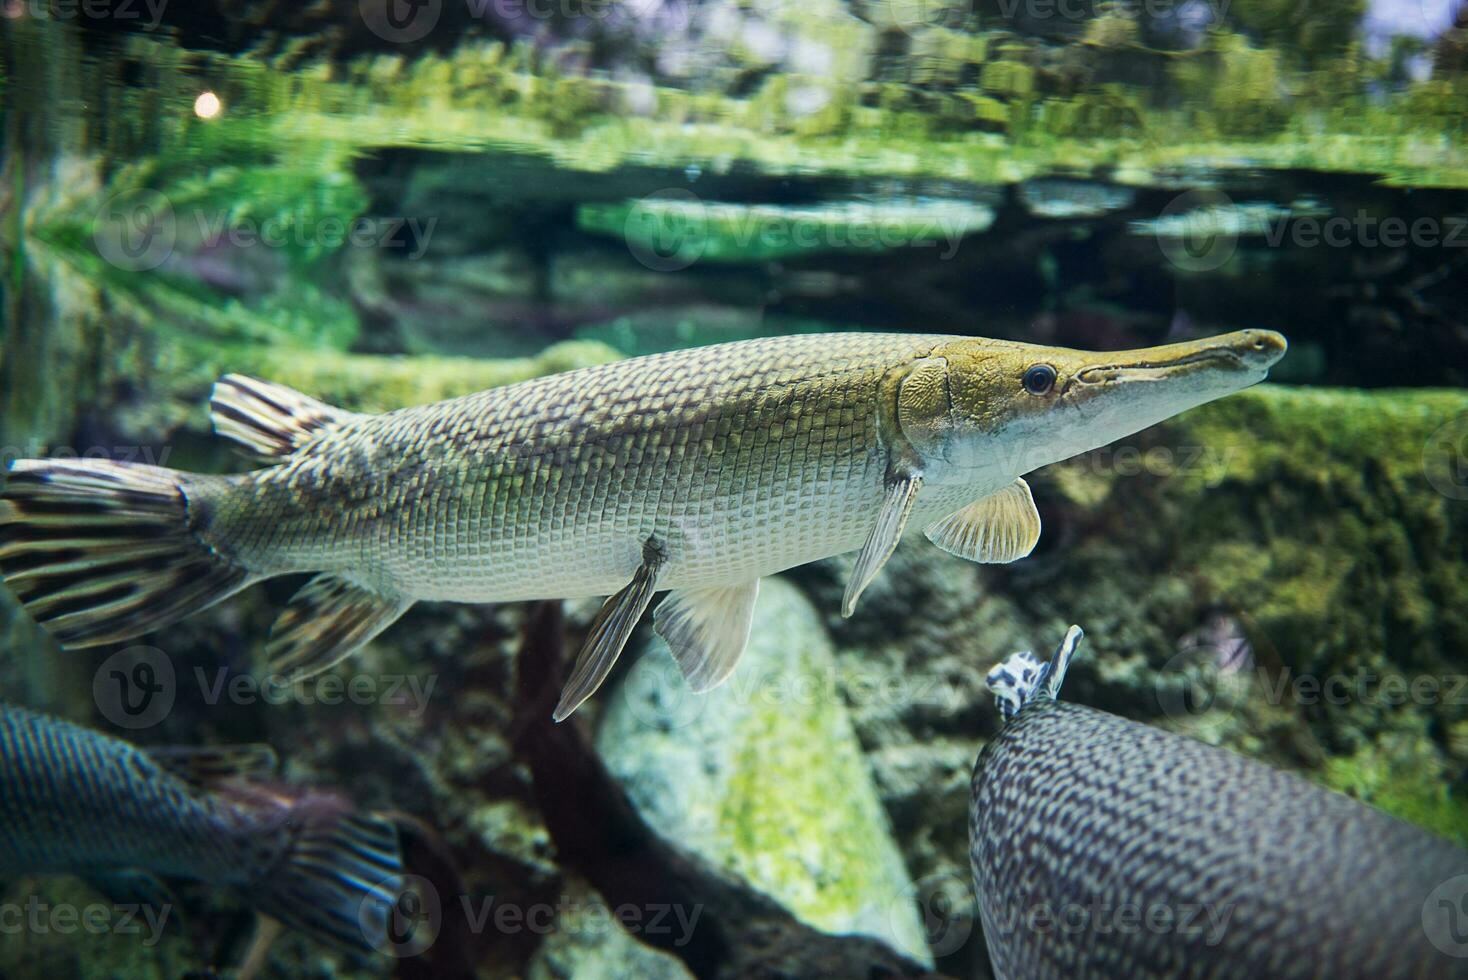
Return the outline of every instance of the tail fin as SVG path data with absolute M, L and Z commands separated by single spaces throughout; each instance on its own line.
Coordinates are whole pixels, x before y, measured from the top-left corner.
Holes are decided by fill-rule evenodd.
M 406 885 L 396 827 L 387 819 L 355 813 L 341 799 L 323 794 L 313 794 L 293 803 L 288 823 L 295 836 L 282 862 L 267 872 L 252 897 L 260 911 L 292 927 L 337 946 L 358 952 L 391 951 L 394 942 L 389 933 L 390 918 Z
M 189 503 L 181 473 L 147 465 L 87 460 L 19 460 L 13 464 L 0 500 L 0 574 L 31 616 L 67 648 L 85 647 L 131 638 L 167 625 L 210 606 L 247 585 L 248 573 L 210 549 L 190 530 Z

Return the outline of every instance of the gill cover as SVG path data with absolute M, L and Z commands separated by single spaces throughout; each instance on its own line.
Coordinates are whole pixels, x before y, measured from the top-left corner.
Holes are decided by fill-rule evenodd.
M 926 357 L 917 360 L 907 367 L 896 380 L 895 432 L 889 443 L 894 449 L 907 448 L 915 454 L 918 460 L 946 458 L 948 442 L 956 432 L 956 422 L 952 410 L 948 360 L 942 357 Z

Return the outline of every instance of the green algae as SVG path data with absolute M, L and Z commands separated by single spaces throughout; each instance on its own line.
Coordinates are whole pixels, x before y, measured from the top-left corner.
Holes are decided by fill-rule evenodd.
M 344 64 L 297 64 L 285 72 L 246 57 L 178 50 L 159 38 L 128 36 L 114 61 L 97 67 L 103 83 L 121 61 L 147 64 L 155 86 L 147 126 L 135 132 L 100 126 L 105 151 L 145 149 L 160 164 L 159 185 L 176 169 L 198 170 L 216 156 L 241 163 L 233 180 L 257 190 L 263 202 L 317 200 L 342 217 L 353 208 L 331 195 L 350 192 L 352 159 L 387 148 L 526 153 L 567 172 L 601 173 L 631 164 L 725 172 L 737 164 L 770 174 L 867 174 L 1008 183 L 1050 173 L 1115 169 L 1125 181 L 1146 184 L 1180 167 L 1283 168 L 1378 174 L 1389 184 L 1468 187 L 1465 80 L 1452 73 L 1381 89 L 1382 69 L 1354 44 L 1312 46 L 1307 68 L 1297 67 L 1299 39 L 1266 29 L 1253 38 L 1217 28 L 1196 51 L 1151 53 L 1106 36 L 1056 53 L 1037 41 L 1002 32 L 959 33 L 940 26 L 914 28 L 912 77 L 889 82 L 875 66 L 876 27 L 824 8 L 804 15 L 800 33 L 839 27 L 837 75 L 818 79 L 774 70 L 748 95 L 559 71 L 556 61 L 527 46 L 468 41 L 445 55 L 364 57 Z M 1117 58 L 1145 63 L 1160 83 L 1146 86 L 1110 78 L 1105 65 Z M 218 119 L 198 120 L 190 107 L 204 77 L 225 105 Z M 1060 85 L 1055 78 L 1076 72 L 1097 76 L 1089 86 Z M 116 118 L 137 118 L 120 103 L 126 93 L 107 96 Z M 58 24 L 25 24 L 32 36 L 63 30 Z
M 1468 517 L 1459 488 L 1436 479 L 1443 427 L 1468 426 L 1468 393 L 1455 390 L 1374 391 L 1282 388 L 1265 384 L 1184 414 L 1117 446 L 1036 473 L 1037 495 L 1064 508 L 1067 526 L 1087 529 L 1066 544 L 1066 577 L 1053 580 L 1040 605 L 1086 625 L 1095 643 L 1103 706 L 1143 716 L 1168 685 L 1181 680 L 1178 637 L 1220 612 L 1240 622 L 1254 654 L 1241 687 L 1215 677 L 1215 711 L 1178 714 L 1161 705 L 1170 725 L 1293 768 L 1326 766 L 1326 782 L 1341 787 L 1353 785 L 1349 760 L 1385 740 L 1401 738 L 1404 716 L 1425 727 L 1412 736 L 1446 786 L 1468 772 L 1468 753 L 1450 733 L 1461 730 L 1468 708 L 1448 694 L 1468 641 Z M 1436 830 L 1461 811 L 1461 801 L 1425 797 L 1404 784 L 1398 797 L 1374 783 L 1373 802 Z M 1427 686 L 1406 713 L 1383 694 L 1384 677 Z M 1311 694 L 1329 681 L 1345 696 Z M 1125 464 L 1124 448 L 1137 452 L 1138 465 Z M 1035 573 L 1045 579 L 1049 564 L 1042 558 Z M 1147 460 L 1168 461 L 1149 472 Z
M 994 210 L 980 203 L 910 199 L 832 202 L 812 207 L 733 204 L 700 200 L 687 192 L 607 205 L 584 204 L 577 209 L 577 224 L 581 229 L 625 240 L 634 253 L 649 256 L 656 262 L 664 259 L 675 267 L 702 260 L 743 263 L 830 252 L 875 252 L 905 247 L 946 246 L 952 249 L 963 235 L 986 230 L 994 220 Z
M 1353 755 L 1328 759 L 1320 780 L 1332 788 L 1371 804 L 1397 817 L 1425 828 L 1468 848 L 1468 796 L 1454 793 L 1447 782 L 1442 762 L 1426 739 L 1420 738 L 1388 740 L 1383 744 L 1364 747 Z
M 736 675 L 718 689 L 697 696 L 688 691 L 659 638 L 620 683 L 604 694 L 609 708 L 598 733 L 598 749 L 648 819 L 663 834 L 704 855 L 786 906 L 800 919 L 827 932 L 874 934 L 917 959 L 929 957 L 913 903 L 913 891 L 839 691 L 836 662 L 819 614 L 796 588 L 777 576 L 763 580 L 751 639 Z

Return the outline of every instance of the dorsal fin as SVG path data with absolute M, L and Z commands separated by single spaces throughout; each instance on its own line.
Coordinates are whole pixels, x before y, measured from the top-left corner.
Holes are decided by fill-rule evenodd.
M 154 761 L 174 775 L 196 786 L 205 787 L 224 780 L 235 779 L 250 781 L 268 778 L 274 774 L 278 765 L 277 757 L 270 746 L 261 743 L 232 746 L 194 747 L 155 747 L 148 750 L 148 754 Z
M 1084 634 L 1080 627 L 1071 625 L 1049 662 L 1043 662 L 1031 652 L 1023 651 L 1012 654 L 989 671 L 985 681 L 996 699 L 996 704 L 1002 717 L 1007 720 L 1017 715 L 1024 706 L 1037 699 L 1056 700 L 1071 661 Z
M 231 373 L 215 383 L 211 397 L 211 417 L 217 434 L 234 442 L 256 456 L 278 459 L 290 456 L 321 432 L 351 417 L 351 413 L 345 412 L 287 387 Z

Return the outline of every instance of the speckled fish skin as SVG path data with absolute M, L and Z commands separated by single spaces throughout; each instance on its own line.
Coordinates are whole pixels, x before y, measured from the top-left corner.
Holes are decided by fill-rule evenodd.
M 216 384 L 211 404 L 216 431 L 272 465 L 237 476 L 206 476 L 109 461 L 17 460 L 0 497 L 0 572 L 32 617 L 68 648 L 113 642 L 162 628 L 272 575 L 316 572 L 277 620 L 265 649 L 270 666 L 301 677 L 329 668 L 379 634 L 419 599 L 485 602 L 612 595 L 588 633 L 555 715 L 563 719 L 601 684 L 656 592 L 668 592 L 653 618 L 693 690 L 709 690 L 729 677 L 747 640 L 760 577 L 860 547 L 841 609 L 848 616 L 908 529 L 921 529 L 938 547 L 967 560 L 1004 563 L 1024 557 L 1040 537 L 1040 518 L 1022 474 L 1103 444 L 1264 379 L 1288 345 L 1278 333 L 1249 330 L 1135 351 L 1095 353 L 962 336 L 850 333 L 751 340 L 639 358 L 375 416 L 350 414 L 278 385 L 230 374 Z
M 273 854 L 253 832 L 254 816 L 202 793 L 168 771 L 143 750 L 69 723 L 12 706 L 0 706 L 0 870 L 64 872 L 100 868 L 145 867 L 159 872 L 221 883 L 241 883 L 258 868 L 271 866 L 286 842 L 282 834 Z
M 861 546 L 880 506 L 888 460 L 877 430 L 879 386 L 886 371 L 916 359 L 952 336 L 853 334 L 780 338 L 702 348 L 620 362 L 380 415 L 352 417 L 284 465 L 205 488 L 199 533 L 222 553 L 258 573 L 341 570 L 391 596 L 475 602 L 606 595 L 624 587 L 641 562 L 643 542 L 656 537 L 667 556 L 658 589 L 743 582 Z M 914 516 L 914 524 L 954 511 L 986 487 L 928 487 Z
M 386 906 L 363 909 L 364 901 L 391 902 L 402 870 L 393 825 L 371 817 L 354 815 L 343 799 L 309 791 L 286 794 L 240 779 L 213 786 L 195 785 L 174 772 L 154 753 L 69 722 L 0 703 L 0 873 L 53 873 L 104 874 L 135 871 L 238 887 L 261 909 L 330 943 L 366 953 L 378 944 L 371 930 L 384 930 Z
M 1435 980 L 1468 977 L 1468 959 L 1452 957 L 1429 942 L 1423 926 L 1424 904 L 1434 889 L 1468 869 L 1468 851 L 1365 805 L 1232 752 L 1079 705 L 1039 698 L 1026 705 L 982 752 L 974 773 L 970 825 L 971 857 L 986 941 L 998 980 L 1047 980 L 1051 978 L 1173 978 Z M 1149 908 L 1180 922 L 1185 909 L 1196 913 L 1193 935 L 1179 928 L 1118 927 L 1122 905 L 1141 910 L 1130 921 L 1145 923 Z M 1038 908 L 1071 910 L 1072 922 L 1102 923 L 1103 928 L 1027 928 L 1026 915 Z

